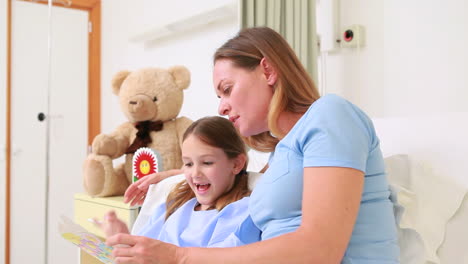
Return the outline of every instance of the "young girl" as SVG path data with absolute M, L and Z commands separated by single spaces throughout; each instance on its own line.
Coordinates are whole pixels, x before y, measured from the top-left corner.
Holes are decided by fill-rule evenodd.
M 247 158 L 245 145 L 230 121 L 221 117 L 206 117 L 195 122 L 188 128 L 183 137 L 182 154 L 184 165 L 183 169 L 186 180 L 176 185 L 168 197 L 166 203 L 157 207 L 151 219 L 138 235 L 149 237 L 180 246 L 207 247 L 224 247 L 237 246 L 252 243 L 260 240 L 260 231 L 253 223 L 248 212 L 248 197 L 250 193 L 248 186 L 248 179 L 246 171 Z M 103 229 L 107 237 L 111 236 L 117 233 L 130 233 L 124 222 L 115 217 L 115 213 L 111 212 L 104 217 L 104 221 L 98 225 Z

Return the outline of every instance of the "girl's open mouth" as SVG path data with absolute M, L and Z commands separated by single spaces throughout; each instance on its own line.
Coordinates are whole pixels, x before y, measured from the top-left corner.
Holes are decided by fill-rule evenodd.
M 202 192 L 202 193 L 206 191 L 210 188 L 211 184 L 195 184 L 196 187 L 198 192 Z

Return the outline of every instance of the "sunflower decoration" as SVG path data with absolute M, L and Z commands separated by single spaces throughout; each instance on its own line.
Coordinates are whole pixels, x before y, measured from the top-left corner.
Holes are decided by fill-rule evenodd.
M 132 167 L 133 173 L 132 181 L 135 182 L 143 177 L 153 173 L 155 173 L 161 170 L 159 167 L 158 157 L 157 153 L 153 150 L 149 148 L 139 148 L 135 153 L 133 157 Z

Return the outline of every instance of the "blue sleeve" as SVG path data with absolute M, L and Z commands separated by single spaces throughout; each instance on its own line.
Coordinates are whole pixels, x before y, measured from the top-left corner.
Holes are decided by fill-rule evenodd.
M 297 143 L 296 147 L 303 155 L 303 167 L 313 167 L 326 166 L 347 167 L 354 168 L 359 170 L 365 172 L 366 165 L 371 146 L 373 137 L 370 119 L 359 109 L 351 103 L 337 96 L 327 96 L 328 100 L 322 101 L 318 105 L 314 105 L 306 114 L 306 122 L 302 122 L 302 126 L 297 133 Z
M 142 236 L 144 236 L 155 239 L 158 239 L 163 226 L 165 222 L 166 204 L 167 203 L 162 203 L 162 204 L 156 207 L 154 212 L 147 224 L 143 227 L 141 229 L 137 234 L 137 235 Z
M 253 222 L 249 214 L 248 205 L 249 198 L 246 197 L 227 206 L 222 210 L 217 222 L 217 224 L 210 241 L 207 247 L 230 247 L 239 246 L 256 242 L 261 240 L 261 232 Z

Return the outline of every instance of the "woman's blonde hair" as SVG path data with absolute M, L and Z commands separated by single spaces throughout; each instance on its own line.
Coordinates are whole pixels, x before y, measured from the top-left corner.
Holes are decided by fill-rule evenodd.
M 267 27 L 255 27 L 241 30 L 235 37 L 229 40 L 216 51 L 214 55 L 214 63 L 222 59 L 227 59 L 231 61 L 235 67 L 239 67 L 251 71 L 255 69 L 265 57 L 276 71 L 278 76 L 277 81 L 274 87 L 274 94 L 269 106 L 268 120 L 269 132 L 264 132 L 260 134 L 244 138 L 244 139 L 249 146 L 257 150 L 267 152 L 273 151 L 279 140 L 285 136 L 285 133 L 279 130 L 277 123 L 279 116 L 282 112 L 305 113 L 312 103 L 320 97 L 319 93 L 314 83 L 294 52 L 285 39 L 277 32 Z M 270 132 L 276 136 L 277 137 L 273 137 Z
M 191 135 L 195 136 L 203 142 L 213 147 L 221 149 L 230 160 L 236 158 L 240 155 L 245 155 L 247 160 L 246 146 L 231 122 L 223 117 L 214 116 L 199 119 L 190 125 L 185 132 L 183 136 L 183 142 Z M 229 204 L 241 199 L 246 196 L 250 195 L 248 184 L 248 179 L 246 170 L 248 161 L 246 160 L 242 170 L 235 176 L 235 180 L 232 188 L 216 200 L 214 207 L 219 211 Z M 166 219 L 186 202 L 196 196 L 186 180 L 184 180 L 176 185 L 167 197 L 166 206 Z

